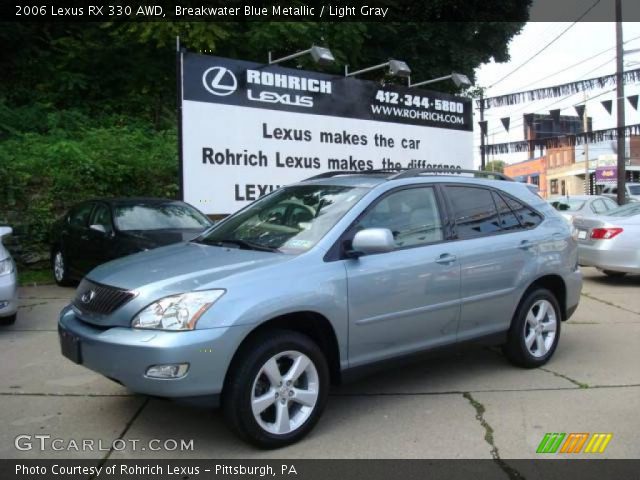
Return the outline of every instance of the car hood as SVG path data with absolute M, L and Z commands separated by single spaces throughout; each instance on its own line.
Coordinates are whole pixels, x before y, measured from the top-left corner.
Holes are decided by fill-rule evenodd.
M 192 240 L 202 233 L 205 229 L 164 229 L 162 230 L 144 230 L 126 231 L 120 232 L 125 236 L 139 241 L 139 243 L 147 245 L 151 247 L 162 246 L 180 242 L 184 242 Z
M 285 254 L 211 246 L 190 242 L 172 245 L 142 252 L 106 263 L 92 270 L 86 277 L 92 281 L 129 290 L 134 290 L 153 285 L 168 291 L 172 290 L 187 291 L 205 287 L 212 282 L 233 275 L 255 269 L 288 261 L 293 257 Z

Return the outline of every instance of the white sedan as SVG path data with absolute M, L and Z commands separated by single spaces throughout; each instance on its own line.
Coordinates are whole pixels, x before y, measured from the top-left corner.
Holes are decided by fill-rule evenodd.
M 622 276 L 628 273 L 640 274 L 640 207 L 640 203 L 631 203 L 600 216 L 585 217 L 579 216 L 573 218 L 574 235 L 578 243 L 579 264 L 586 266 L 594 266 L 609 276 Z
M 11 227 L 4 226 L 0 226 L 0 325 L 7 325 L 15 322 L 18 307 L 17 280 L 17 274 L 15 264 L 8 251 L 2 243 L 2 238 L 11 235 L 12 231 Z

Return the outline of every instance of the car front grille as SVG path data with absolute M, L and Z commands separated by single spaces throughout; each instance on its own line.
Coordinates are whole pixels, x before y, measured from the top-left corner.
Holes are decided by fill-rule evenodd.
M 85 279 L 80 284 L 77 290 L 76 295 L 73 301 L 73 305 L 82 312 L 106 315 L 111 313 L 135 297 L 135 293 L 130 291 L 110 286 L 98 284 Z

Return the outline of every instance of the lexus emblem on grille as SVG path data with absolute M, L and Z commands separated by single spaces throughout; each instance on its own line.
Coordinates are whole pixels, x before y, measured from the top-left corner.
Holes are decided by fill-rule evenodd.
M 89 304 L 94 298 L 96 294 L 94 290 L 89 290 L 85 292 L 81 296 L 80 300 L 85 304 Z

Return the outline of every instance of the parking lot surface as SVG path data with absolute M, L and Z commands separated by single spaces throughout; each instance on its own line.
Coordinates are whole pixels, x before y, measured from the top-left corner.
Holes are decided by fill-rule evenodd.
M 73 295 L 73 289 L 51 286 L 25 287 L 20 290 L 20 307 L 16 324 L 0 329 L 0 393 L 3 407 L 0 411 L 0 458 L 296 458 L 535 458 L 538 445 L 547 432 L 613 433 L 611 442 L 599 458 L 639 458 L 640 450 L 638 439 L 640 392 L 640 275 L 613 280 L 587 267 L 580 307 L 570 321 L 563 324 L 559 347 L 551 361 L 542 369 L 524 370 L 509 365 L 496 348 L 480 348 L 425 360 L 332 390 L 328 408 L 313 432 L 301 443 L 276 451 L 260 451 L 241 442 L 226 429 L 220 412 L 197 409 L 132 394 L 119 385 L 70 362 L 60 355 L 57 334 L 57 314 Z M 57 444 L 62 450 L 36 448 L 20 450 L 14 446 L 18 435 L 45 435 L 65 441 Z M 94 451 L 76 451 L 68 441 L 94 440 Z M 193 448 L 173 449 L 182 440 Z M 593 458 L 587 454 L 579 454 L 572 457 Z

